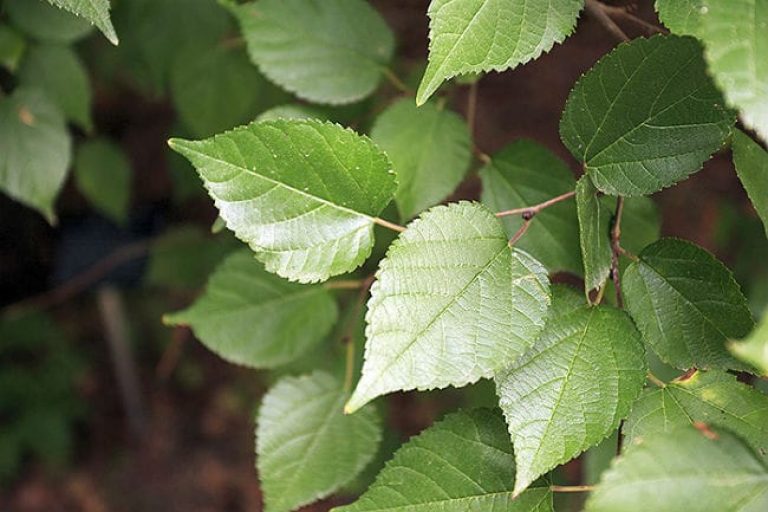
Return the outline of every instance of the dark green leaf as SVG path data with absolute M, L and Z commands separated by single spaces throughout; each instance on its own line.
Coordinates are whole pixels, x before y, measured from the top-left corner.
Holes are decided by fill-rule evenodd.
M 768 153 L 741 131 L 737 129 L 734 134 L 733 145 L 733 158 L 737 173 L 754 207 L 762 221 L 768 237 Z
M 126 221 L 131 191 L 131 185 L 132 177 L 130 163 L 120 147 L 105 139 L 95 139 L 82 144 L 78 149 L 75 161 L 75 175 L 79 189 L 97 210 L 119 224 Z
M 579 181 L 576 187 L 576 205 L 578 214 L 580 245 L 584 267 L 584 273 L 585 289 L 587 293 L 602 286 L 609 276 L 612 256 L 610 230 L 611 213 L 610 204 L 600 199 L 597 190 L 589 177 L 585 175 Z
M 21 30 L 36 39 L 53 42 L 66 43 L 80 39 L 92 31 L 92 26 L 87 21 L 55 7 L 43 0 L 5 0 L 4 6 L 12 22 Z

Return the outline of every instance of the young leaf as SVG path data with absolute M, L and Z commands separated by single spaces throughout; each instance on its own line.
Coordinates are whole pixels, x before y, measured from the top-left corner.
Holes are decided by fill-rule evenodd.
M 452 413 L 409 441 L 399 449 L 379 474 L 373 485 L 352 505 L 333 509 L 333 512 L 427 512 L 431 511 L 452 512 L 480 511 L 497 512 L 553 512 L 552 494 L 545 485 L 535 485 L 513 500 L 512 485 L 515 479 L 514 459 L 503 419 L 498 412 L 484 409 Z
M 641 444 L 633 446 L 604 475 L 596 490 L 587 501 L 586 512 L 677 512 L 681 510 L 695 510 L 699 512 L 756 512 L 768 509 L 768 468 L 735 436 L 725 431 L 708 429 L 702 433 L 691 427 L 684 427 L 670 433 L 650 438 Z
M 87 20 L 96 26 L 112 44 L 117 45 L 119 41 L 111 21 L 109 14 L 110 7 L 109 0 L 48 0 L 51 4 L 75 14 Z
M 472 143 L 466 123 L 456 113 L 428 104 L 418 108 L 407 98 L 393 104 L 377 118 L 371 132 L 371 137 L 390 157 L 398 177 L 399 185 L 395 199 L 402 219 L 410 219 L 425 209 L 434 205 L 446 198 L 461 182 L 470 164 Z
M 649 343 L 664 362 L 681 369 L 696 368 L 749 369 L 729 355 L 725 345 L 727 339 L 744 337 L 750 332 L 754 323 L 745 298 L 729 270 L 708 252 L 691 243 L 675 239 L 663 239 L 642 250 L 638 261 L 629 266 L 623 276 L 623 291 L 627 309 L 643 335 L 644 340 Z
M 388 158 L 368 139 L 338 125 L 311 120 L 277 120 L 251 124 L 201 141 L 171 140 L 170 145 L 196 167 L 227 226 L 242 240 L 248 243 L 269 271 L 299 282 L 316 282 L 353 270 L 369 256 L 373 246 L 373 227 L 375 218 L 391 200 L 396 188 L 396 181 Z
M 608 194 L 629 196 L 651 194 L 680 181 L 701 168 L 704 161 L 720 148 L 730 132 L 734 120 L 733 115 L 724 108 L 722 97 L 707 74 L 700 44 L 694 38 L 660 35 L 649 39 L 636 39 L 620 46 L 601 60 L 577 82 L 568 99 L 560 126 L 561 139 L 576 158 L 584 162 L 586 171 L 598 189 Z
M 601 286 L 609 277 L 612 255 L 610 233 L 610 223 L 611 215 L 606 203 L 598 196 L 598 192 L 589 176 L 583 175 L 576 186 L 576 205 L 578 214 L 580 245 L 584 268 L 585 291 L 588 292 Z
M 578 15 L 584 4 L 584 0 L 432 0 L 428 12 L 430 19 L 430 35 L 429 62 L 417 94 L 417 105 L 425 103 L 444 81 L 458 75 L 491 71 L 501 71 L 518 66 L 538 57 L 566 38 L 574 29 Z
M 735 376 L 716 370 L 707 372 L 697 371 L 693 375 L 673 381 L 663 388 L 647 392 L 643 396 L 635 405 L 624 427 L 627 443 L 650 439 L 655 436 L 695 422 L 700 422 L 727 429 L 743 438 L 763 461 L 768 462 L 768 396 L 752 387 L 737 381 Z
M 287 512 L 329 495 L 353 479 L 374 458 L 381 436 L 380 421 L 374 409 L 367 408 L 352 416 L 344 415 L 342 408 L 347 395 L 337 381 L 327 373 L 316 372 L 309 375 L 283 378 L 265 395 L 257 417 L 256 443 L 257 465 L 262 485 L 266 512 Z
M 737 173 L 754 207 L 762 221 L 768 237 L 768 153 L 741 131 L 735 129 L 733 141 L 733 159 Z
M 482 181 L 482 202 L 492 210 L 499 211 L 532 206 L 573 190 L 576 183 L 572 173 L 564 163 L 549 151 L 533 141 L 519 140 L 509 145 L 493 157 L 491 162 L 479 171 Z M 578 225 L 574 201 L 569 200 L 547 208 L 537 213 L 526 234 L 516 243 L 517 247 L 527 251 L 545 265 L 550 272 L 569 271 L 579 276 L 582 272 L 582 263 L 579 252 Z M 522 225 L 523 220 L 519 215 L 503 217 L 502 221 L 510 238 Z
M 125 222 L 127 214 L 131 190 L 131 170 L 130 163 L 120 147 L 104 139 L 95 139 L 82 144 L 78 149 L 75 161 L 75 176 L 79 189 L 93 205 L 97 209 L 118 224 Z
M 660 21 L 670 30 L 676 34 L 681 35 L 692 35 L 696 36 L 700 21 L 701 10 L 704 8 L 705 0 L 656 0 L 655 5 Z
M 339 104 L 355 102 L 371 94 L 377 87 L 394 50 L 394 38 L 384 20 L 370 4 L 361 0 L 261 0 L 257 2 L 239 5 L 231 3 L 227 4 L 239 21 L 252 60 L 268 79 L 304 99 L 318 103 Z
M 709 69 L 723 92 L 728 104 L 740 110 L 742 119 L 746 125 L 754 128 L 764 141 L 768 141 L 768 62 L 768 37 L 766 37 L 766 20 L 768 20 L 768 0 L 704 0 L 704 8 L 700 15 L 700 25 L 697 35 L 704 42 Z
M 36 39 L 48 42 L 69 43 L 80 39 L 92 31 L 92 25 L 85 20 L 50 5 L 45 0 L 5 0 L 4 6 L 13 24 L 26 33 Z
M 0 188 L 13 198 L 39 211 L 52 223 L 55 219 L 53 205 L 56 197 L 65 180 L 71 157 L 71 142 L 62 114 L 55 104 L 38 90 L 19 88 L 10 97 L 0 99 Z
M 460 387 L 491 375 L 509 364 L 529 348 L 543 327 L 550 300 L 547 273 L 543 266 L 525 252 L 510 247 L 500 221 L 480 204 L 463 202 L 433 208 L 409 225 L 408 229 L 391 246 L 377 273 L 377 280 L 372 287 L 367 318 L 365 361 L 360 380 L 345 409 L 350 413 L 377 396 L 399 390 L 443 388 L 450 385 Z
M 738 358 L 748 363 L 757 368 L 760 374 L 764 376 L 768 376 L 768 311 L 762 318 L 759 324 L 747 338 L 740 342 L 731 342 L 728 349 Z
M 629 413 L 632 405 L 643 389 L 647 367 L 643 345 L 639 334 L 629 318 L 623 311 L 606 306 L 584 307 L 560 314 L 556 301 L 544 331 L 531 350 L 495 377 L 500 406 L 506 418 L 514 447 L 517 467 L 515 493 L 519 494 L 541 475 L 571 459 L 608 436 Z
M 229 362 L 256 368 L 270 368 L 290 362 L 319 342 L 329 333 L 337 318 L 337 306 L 329 292 L 323 286 L 304 286 L 286 281 L 264 271 L 262 265 L 245 249 L 226 258 L 211 276 L 205 293 L 187 310 L 168 315 L 163 319 L 167 325 L 189 325 L 203 344 Z
M 18 78 L 21 85 L 41 89 L 60 109 L 67 118 L 88 131 L 92 130 L 91 112 L 91 88 L 87 74 L 82 62 L 76 53 L 70 47 L 54 45 L 40 45 L 28 50 L 18 72 Z

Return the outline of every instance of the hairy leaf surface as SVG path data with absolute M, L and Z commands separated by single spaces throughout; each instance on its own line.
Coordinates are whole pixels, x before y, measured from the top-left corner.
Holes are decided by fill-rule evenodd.
M 655 4 L 655 8 L 662 23 L 673 32 L 679 35 L 696 35 L 698 30 L 702 8 L 704 8 L 706 0 L 656 0 Z
M 381 263 L 368 305 L 365 359 L 361 378 L 346 408 L 350 413 L 377 396 L 399 390 L 443 388 L 450 385 L 459 387 L 493 375 L 528 349 L 541 331 L 550 302 L 548 274 L 541 264 L 525 252 L 510 248 L 501 221 L 480 204 L 463 202 L 433 208 L 422 215 L 391 245 L 386 257 Z
M 319 281 L 356 269 L 370 254 L 374 243 L 373 230 L 374 219 L 390 201 L 396 189 L 396 181 L 388 158 L 369 140 L 337 125 L 310 120 L 276 120 L 255 123 L 200 141 L 171 140 L 171 146 L 190 160 L 197 169 L 228 228 L 253 249 L 269 271 L 299 282 Z
M 725 109 L 722 97 L 707 74 L 700 44 L 693 38 L 661 35 L 648 39 L 636 39 L 620 46 L 601 60 L 577 82 L 568 99 L 560 126 L 562 140 L 576 158 L 584 162 L 586 171 L 598 189 L 608 194 L 629 196 L 650 194 L 674 184 L 700 169 L 705 160 L 722 146 L 733 125 L 733 115 Z
M 226 258 L 211 276 L 205 292 L 189 309 L 166 316 L 165 323 L 172 325 L 188 325 L 208 348 L 230 362 L 256 368 L 271 368 L 294 360 L 320 341 L 329 333 L 337 318 L 337 306 L 329 292 L 322 285 L 304 286 L 286 281 L 266 271 L 248 250 L 241 250 Z

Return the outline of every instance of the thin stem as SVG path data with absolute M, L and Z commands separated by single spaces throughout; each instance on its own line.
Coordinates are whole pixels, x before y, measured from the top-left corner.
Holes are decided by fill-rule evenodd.
M 624 428 L 625 420 L 621 420 L 618 429 L 617 438 L 616 455 L 620 456 L 623 448 L 624 440 L 623 430 Z
M 666 387 L 666 383 L 657 377 L 651 372 L 649 371 L 647 374 L 647 379 L 652 383 L 658 387 L 660 388 L 664 388 Z
M 361 288 L 364 284 L 366 280 L 336 280 L 324 283 L 324 288 L 331 290 L 335 289 L 342 290 L 355 290 Z
M 396 75 L 393 70 L 387 67 L 383 67 L 382 71 L 384 75 L 395 88 L 404 93 L 410 95 L 414 95 L 414 93 L 409 86 Z
M 614 21 L 610 17 L 606 8 L 606 6 L 597 0 L 586 0 L 585 5 L 585 10 L 593 17 L 609 32 L 618 39 L 624 42 L 631 40 Z
M 470 84 L 467 96 L 467 106 L 466 119 L 471 139 L 474 140 L 476 118 L 477 114 L 478 81 L 475 81 Z
M 571 486 L 551 485 L 549 489 L 553 492 L 568 493 L 573 493 L 592 492 L 596 489 L 594 485 L 583 485 Z
M 352 391 L 352 387 L 354 375 L 355 347 L 354 340 L 350 339 L 345 341 L 346 349 L 345 374 L 343 389 L 345 393 L 349 393 Z
M 610 274 L 613 281 L 616 295 L 616 303 L 618 307 L 623 309 L 623 301 L 620 277 L 619 264 L 619 255 L 623 252 L 620 245 L 621 229 L 621 223 L 624 207 L 624 198 L 620 195 L 617 199 L 617 205 L 613 220 L 611 231 L 611 265 Z
M 485 165 L 489 165 L 492 161 L 491 157 L 476 146 L 473 146 L 473 151 L 478 160 Z
M 607 283 L 603 283 L 603 285 L 599 288 L 594 302 L 592 303 L 595 305 L 601 304 L 603 300 L 607 287 Z
M 563 201 L 571 198 L 575 196 L 575 191 L 570 191 L 538 204 L 531 206 L 503 211 L 496 213 L 496 217 L 501 217 L 513 215 L 521 215 L 526 216 L 527 213 L 531 218 L 537 214 L 542 210 Z
M 397 232 L 401 233 L 406 231 L 405 227 L 395 223 L 393 223 L 377 217 L 373 218 L 374 223 Z
M 633 14 L 627 10 L 627 6 L 618 6 L 603 4 L 602 7 L 608 14 L 623 18 L 636 24 L 646 29 L 651 33 L 669 33 L 664 29 L 656 25 L 652 24 Z
M 512 237 L 507 244 L 511 247 L 526 233 L 530 225 L 532 218 L 524 218 L 523 224 L 521 226 L 518 230 Z
M 355 303 L 353 312 L 349 320 L 342 337 L 342 341 L 346 347 L 345 375 L 344 382 L 344 391 L 348 393 L 352 391 L 352 384 L 354 371 L 355 353 L 355 345 L 353 331 L 356 322 L 362 310 L 362 306 L 375 278 L 375 275 L 369 275 L 366 279 L 362 280 L 359 293 Z

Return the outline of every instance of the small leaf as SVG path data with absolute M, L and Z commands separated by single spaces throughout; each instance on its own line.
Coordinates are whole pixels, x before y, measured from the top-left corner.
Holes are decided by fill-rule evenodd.
M 55 104 L 38 90 L 19 88 L 10 96 L 0 100 L 0 188 L 13 198 L 39 211 L 52 223 L 55 219 L 53 208 L 55 199 L 65 180 L 71 159 L 71 142 L 62 114 Z
M 682 510 L 694 510 L 698 512 L 756 512 L 768 509 L 768 468 L 737 438 L 727 431 L 707 429 L 704 434 L 691 427 L 684 427 L 667 434 L 653 437 L 628 449 L 603 476 L 602 481 L 587 502 L 585 512 L 678 512 Z
M 295 119 L 293 120 L 310 119 L 327 120 L 327 117 L 321 112 L 309 106 L 301 104 L 287 104 L 277 106 L 263 112 L 257 117 L 257 121 L 268 121 L 280 119 Z
M 627 442 L 641 442 L 662 433 L 670 432 L 682 426 L 700 422 L 727 429 L 743 438 L 764 462 L 768 462 L 768 396 L 752 387 L 737 381 L 735 376 L 716 370 L 707 372 L 697 371 L 693 375 L 671 382 L 664 388 L 646 392 L 636 404 L 624 427 Z
M 24 86 L 40 88 L 59 107 L 66 117 L 87 131 L 92 131 L 91 110 L 91 88 L 86 69 L 77 54 L 70 47 L 53 45 L 43 45 L 30 48 L 27 52 L 18 72 L 19 83 Z
M 110 7 L 109 0 L 48 0 L 51 4 L 68 11 L 87 20 L 96 26 L 106 37 L 112 44 L 117 45 L 119 41 L 111 21 L 109 14 Z
M 605 306 L 585 307 L 560 313 L 560 304 L 556 301 L 544 331 L 532 349 L 495 377 L 500 406 L 506 418 L 514 447 L 517 467 L 516 495 L 524 490 L 536 479 L 558 465 L 570 460 L 609 435 L 629 413 L 632 405 L 642 391 L 647 369 L 643 344 L 639 334 L 629 318 L 623 311 Z
M 255 368 L 271 368 L 292 361 L 323 339 L 330 331 L 338 315 L 336 304 L 327 290 L 321 286 L 304 286 L 286 281 L 264 271 L 262 265 L 245 249 L 226 258 L 211 276 L 205 292 L 189 309 L 166 316 L 163 320 L 169 325 L 189 325 L 201 341 L 211 350 L 227 361 Z
M 762 221 L 768 237 L 768 153 L 741 131 L 737 129 L 734 134 L 733 145 L 733 158 L 737 173 L 754 207 Z
M 361 378 L 345 409 L 350 413 L 378 396 L 399 390 L 443 388 L 449 386 L 460 387 L 488 377 L 509 364 L 529 348 L 543 327 L 550 301 L 548 277 L 543 266 L 525 252 L 510 247 L 500 221 L 480 204 L 463 202 L 433 208 L 409 225 L 408 229 L 391 245 L 379 268 L 368 305 L 365 359 Z
M 370 4 L 361 0 L 261 0 L 257 2 L 239 5 L 231 3 L 227 4 L 239 21 L 252 60 L 266 77 L 278 85 L 302 98 L 312 102 L 334 104 L 352 103 L 368 96 L 375 90 L 394 51 L 394 38 L 384 20 Z
M 456 113 L 428 104 L 418 108 L 410 100 L 404 99 L 394 103 L 378 117 L 371 131 L 371 137 L 390 157 L 398 177 L 399 185 L 395 199 L 402 219 L 410 219 L 425 209 L 438 203 L 451 194 L 462 180 L 470 164 L 472 143 L 466 123 Z
M 126 221 L 131 190 L 131 170 L 130 163 L 120 147 L 105 139 L 95 139 L 82 144 L 78 149 L 75 161 L 75 177 L 77 181 L 78 188 L 95 208 L 120 225 Z
M 699 170 L 712 153 L 721 148 L 733 125 L 733 115 L 724 108 L 722 97 L 707 74 L 700 44 L 694 38 L 660 35 L 649 39 L 636 39 L 629 43 L 621 45 L 601 60 L 577 82 L 568 99 L 560 126 L 561 139 L 576 158 L 584 162 L 586 171 L 598 189 L 608 194 L 629 196 L 651 194 L 678 182 Z
M 450 414 L 402 446 L 379 474 L 372 486 L 352 505 L 336 508 L 333 512 L 457 512 L 477 511 L 500 512 L 553 512 L 552 494 L 545 485 L 535 485 L 513 500 L 512 485 L 515 478 L 514 459 L 502 416 L 498 413 L 484 408 Z
M 11 26 L 5 25 L 0 25 L 0 66 L 7 68 L 10 72 L 15 72 L 26 50 L 27 42 L 21 34 Z
M 483 189 L 481 201 L 492 210 L 497 211 L 529 207 L 573 190 L 576 183 L 572 173 L 564 163 L 545 148 L 530 140 L 519 140 L 509 145 L 493 156 L 492 161 L 480 171 Z M 579 252 L 578 225 L 575 204 L 571 199 L 544 209 L 536 215 L 524 237 L 515 244 L 541 261 L 550 272 L 569 271 L 579 276 L 582 272 L 582 263 Z M 523 221 L 520 215 L 502 217 L 508 237 L 512 237 L 521 226 Z
M 42 0 L 5 0 L 4 6 L 13 24 L 32 37 L 41 41 L 61 43 L 70 43 L 82 38 L 92 31 L 92 26 L 86 20 L 79 18 L 68 12 L 63 11 Z
M 444 81 L 455 76 L 488 71 L 501 71 L 518 66 L 538 57 L 566 38 L 574 29 L 578 15 L 584 4 L 584 0 L 431 0 L 428 12 L 430 19 L 430 33 L 429 62 L 417 94 L 417 104 L 424 104 Z
M 692 35 L 696 36 L 700 22 L 701 10 L 704 8 L 705 0 L 656 0 L 655 4 L 655 8 L 658 13 L 659 18 L 665 26 L 673 32 L 679 35 Z
M 380 421 L 374 409 L 367 408 L 352 416 L 345 416 L 342 410 L 346 395 L 339 382 L 325 372 L 316 372 L 309 375 L 283 378 L 265 395 L 257 417 L 256 443 L 257 465 L 263 489 L 266 512 L 287 512 L 333 493 L 358 475 L 373 458 L 381 438 Z
M 585 290 L 588 294 L 593 289 L 600 288 L 609 276 L 612 256 L 610 232 L 610 224 L 611 214 L 607 204 L 598 197 L 598 192 L 589 176 L 585 175 L 579 181 L 576 187 L 576 202 L 579 224 L 580 247 L 584 264 L 584 272 Z
M 374 243 L 373 232 L 374 219 L 390 201 L 397 186 L 388 158 L 369 140 L 337 125 L 310 120 L 277 120 L 250 124 L 202 141 L 170 140 L 172 148 L 186 157 L 196 167 L 228 228 L 253 249 L 269 271 L 299 282 L 314 282 L 354 270 L 370 255 Z
M 740 342 L 733 342 L 729 344 L 729 350 L 739 359 L 748 363 L 757 368 L 760 374 L 764 376 L 768 376 L 768 314 L 764 314 L 759 324 L 747 338 Z
M 746 336 L 754 325 L 746 300 L 729 270 L 708 252 L 691 243 L 675 239 L 662 239 L 643 250 L 638 261 L 629 266 L 623 276 L 623 291 L 627 309 L 645 339 L 664 362 L 681 369 L 696 368 L 749 369 L 730 356 L 725 345 L 727 338 L 740 338 Z

